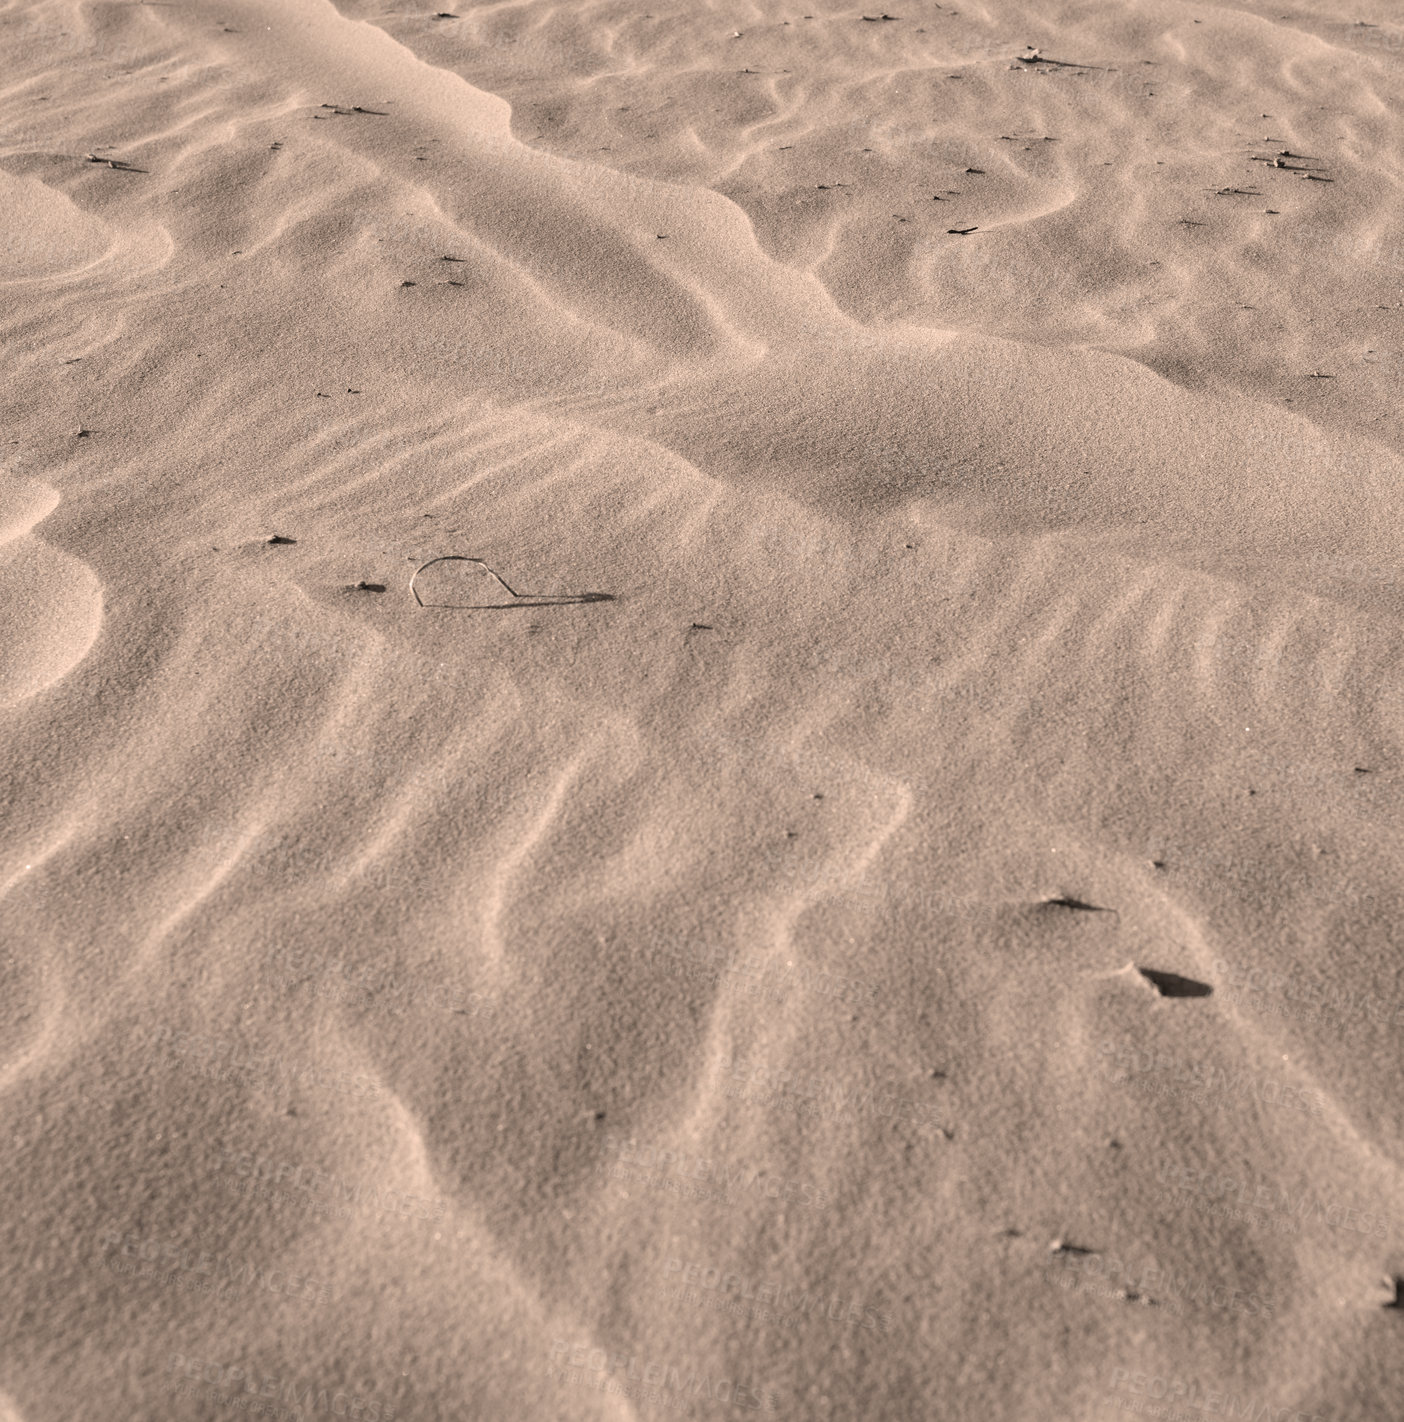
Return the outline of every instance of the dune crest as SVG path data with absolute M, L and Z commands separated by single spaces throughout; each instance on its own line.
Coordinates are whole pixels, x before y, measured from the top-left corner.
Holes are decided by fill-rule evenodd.
M 10 706 L 33 696 L 58 681 L 83 659 L 98 637 L 101 628 L 103 599 L 101 583 L 91 569 L 77 558 L 51 546 L 30 531 L 53 511 L 60 499 L 56 491 L 35 481 L 0 475 L 0 705 Z

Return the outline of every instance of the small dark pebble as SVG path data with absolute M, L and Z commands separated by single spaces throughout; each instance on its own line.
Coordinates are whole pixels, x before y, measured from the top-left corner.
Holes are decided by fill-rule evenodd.
M 266 541 L 268 545 L 288 545 L 295 544 L 297 540 L 289 537 L 278 535 L 272 535 Z
M 386 591 L 386 585 L 383 584 L 373 583 L 362 580 L 357 582 L 354 586 L 356 590 L 362 590 L 377 593 L 382 593 Z

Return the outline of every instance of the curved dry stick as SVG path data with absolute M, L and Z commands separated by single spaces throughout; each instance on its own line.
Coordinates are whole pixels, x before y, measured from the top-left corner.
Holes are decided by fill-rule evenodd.
M 495 607 L 577 605 L 583 603 L 613 600 L 613 595 L 600 593 L 570 594 L 537 594 L 516 592 L 483 560 L 463 555 L 439 555 L 420 565 L 411 576 L 410 589 L 420 607 L 432 606 L 470 610 L 487 610 Z M 515 601 L 508 604 L 424 604 L 415 585 L 417 577 L 427 568 L 441 561 L 464 561 L 478 565 L 498 582 Z
M 422 602 L 415 586 L 415 579 L 427 568 L 441 561 L 465 561 L 479 565 L 502 586 L 512 598 L 519 599 L 522 595 L 517 593 L 482 560 L 462 555 L 440 555 L 427 561 L 419 566 L 411 576 L 410 589 L 421 608 L 427 605 Z

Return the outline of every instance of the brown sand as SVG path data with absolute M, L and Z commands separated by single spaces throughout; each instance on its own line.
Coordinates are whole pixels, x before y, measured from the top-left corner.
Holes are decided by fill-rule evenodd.
M 1399 1185 L 1404 374 L 1404 19 L 1396 6 L 890 0 L 879 6 L 456 0 L 453 19 L 389 0 L 8 0 L 0 5 L 4 466 L 0 473 L 0 712 L 7 777 L 0 848 L 0 1099 L 4 1112 L 0 1419 L 729 1419 L 1395 1418 L 1400 1414 L 1404 1196 Z

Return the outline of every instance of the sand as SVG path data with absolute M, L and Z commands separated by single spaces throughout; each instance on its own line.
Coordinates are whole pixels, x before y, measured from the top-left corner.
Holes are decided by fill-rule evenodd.
M 1398 1415 L 1404 1228 L 1400 1094 L 1404 518 L 1404 18 L 1391 6 L 886 0 L 891 6 L 456 0 L 444 14 L 388 0 L 13 0 L 0 6 L 0 356 L 5 417 L 0 475 L 0 1187 L 0 1419 L 842 1419 L 1390 1418 Z

